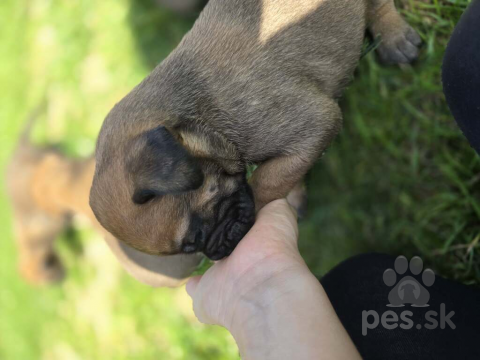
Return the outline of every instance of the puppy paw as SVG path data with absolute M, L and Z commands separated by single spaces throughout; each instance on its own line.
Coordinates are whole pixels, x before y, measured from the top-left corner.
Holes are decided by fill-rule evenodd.
M 415 30 L 406 23 L 399 32 L 398 28 L 394 33 L 388 33 L 382 34 L 382 42 L 377 50 L 380 57 L 381 61 L 387 64 L 405 64 L 410 63 L 417 59 L 419 54 L 419 47 L 423 41 Z
M 307 194 L 305 185 L 303 183 L 299 183 L 291 190 L 287 197 L 287 201 L 292 207 L 296 209 L 298 217 L 300 220 L 306 217 L 307 213 Z

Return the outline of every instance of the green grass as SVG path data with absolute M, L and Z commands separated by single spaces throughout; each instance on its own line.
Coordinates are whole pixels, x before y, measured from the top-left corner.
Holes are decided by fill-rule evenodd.
M 440 74 L 441 61 L 449 35 L 468 2 L 464 0 L 404 0 L 402 9 L 407 19 L 420 32 L 425 43 L 420 60 L 414 66 L 384 67 L 379 65 L 373 53 L 364 58 L 343 102 L 345 129 L 309 176 L 310 210 L 308 218 L 301 224 L 301 250 L 313 272 L 320 276 L 348 256 L 367 251 L 380 251 L 394 254 L 419 255 L 440 274 L 468 283 L 480 283 L 479 258 L 480 218 L 479 187 L 480 159 L 468 145 L 449 114 L 441 89 Z M 149 0 L 87 0 L 81 1 L 5 0 L 0 3 L 0 166 L 2 171 L 29 111 L 45 96 L 49 106 L 35 133 L 38 142 L 59 143 L 71 156 L 87 156 L 93 151 L 96 135 L 107 111 L 168 54 L 192 23 L 155 8 Z M 76 242 L 70 236 L 59 241 L 60 252 L 69 271 L 68 279 L 57 287 L 33 288 L 23 282 L 16 270 L 16 251 L 11 229 L 10 211 L 4 193 L 0 190 L 0 225 L 3 230 L 0 246 L 0 359 L 238 359 L 237 349 L 230 335 L 223 329 L 199 324 L 192 313 L 191 304 L 184 290 L 151 289 L 136 282 L 123 272 L 100 238 L 78 221 Z
M 303 236 L 301 247 L 314 272 L 320 275 L 346 257 L 360 252 L 378 251 L 409 256 L 419 255 L 440 274 L 468 283 L 480 283 L 479 251 L 480 211 L 480 189 L 479 185 L 480 159 L 470 147 L 449 113 L 442 90 L 440 69 L 445 48 L 454 26 L 469 1 L 404 1 L 403 13 L 411 24 L 419 31 L 425 43 L 421 57 L 414 66 L 396 67 L 384 67 L 377 62 L 374 53 L 370 53 L 362 62 L 343 102 L 344 114 L 344 130 L 335 143 L 310 174 L 309 181 L 311 198 L 310 217 L 302 224 Z
M 35 136 L 38 141 L 57 144 L 73 156 L 86 156 L 92 153 L 99 128 L 108 110 L 151 70 L 153 56 L 159 61 L 170 52 L 191 24 L 153 6 L 148 6 L 148 2 L 120 0 L 88 1 L 23 1 L 10 0 L 0 3 L 0 43 L 2 56 L 0 60 L 0 112 L 0 170 L 3 174 L 4 165 L 29 112 L 45 96 L 48 103 L 46 114 L 40 121 Z M 72 243 L 71 237 L 60 240 L 60 253 L 69 271 L 67 280 L 58 287 L 34 288 L 24 283 L 17 273 L 16 251 L 11 229 L 10 211 L 6 201 L 2 176 L 0 198 L 0 225 L 3 230 L 0 245 L 0 360 L 75 359 L 238 359 L 238 351 L 232 338 L 223 328 L 201 325 L 194 317 L 189 299 L 184 290 L 151 289 L 138 283 L 123 272 L 100 237 L 78 225 L 78 240 Z M 159 39 L 157 49 L 153 41 L 156 30 Z M 144 47 L 153 49 L 149 55 L 140 50 Z

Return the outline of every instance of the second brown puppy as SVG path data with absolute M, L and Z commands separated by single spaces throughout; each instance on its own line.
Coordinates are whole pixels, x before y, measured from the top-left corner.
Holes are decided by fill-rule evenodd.
M 291 201 L 301 205 L 303 177 L 340 131 L 342 115 L 337 102 L 351 78 L 359 60 L 366 30 L 383 39 L 378 51 L 383 60 L 392 63 L 408 63 L 418 56 L 419 35 L 400 17 L 391 0 L 211 0 L 177 49 L 113 109 L 106 119 L 99 137 L 96 155 L 97 165 L 90 197 L 90 204 L 99 222 L 118 239 L 145 253 L 164 255 L 202 251 L 212 259 L 220 259 L 228 255 L 253 224 L 256 211 L 271 201 L 290 195 Z M 246 179 L 246 166 L 250 163 L 260 164 L 248 185 Z
M 83 159 L 72 159 L 49 147 L 39 147 L 32 144 L 29 139 L 32 126 L 39 112 L 38 108 L 32 115 L 27 127 L 10 159 L 6 174 L 7 192 L 12 207 L 13 223 L 19 257 L 19 271 L 25 279 L 34 284 L 52 283 L 62 279 L 64 272 L 61 259 L 56 252 L 54 243 L 57 238 L 68 226 L 73 215 L 79 215 L 91 220 L 92 225 L 103 233 L 105 232 L 95 218 L 88 204 L 88 198 L 94 172 L 95 162 L 93 158 Z M 105 234 L 105 239 L 110 248 L 125 269 L 138 280 L 151 286 L 164 286 L 173 287 L 181 285 L 195 269 L 202 257 L 195 254 L 160 257 L 142 253 L 117 240 L 109 234 Z

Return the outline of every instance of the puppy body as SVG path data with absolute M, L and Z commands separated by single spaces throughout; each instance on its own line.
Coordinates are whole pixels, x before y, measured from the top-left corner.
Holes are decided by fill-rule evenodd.
M 384 60 L 396 63 L 412 61 L 418 54 L 419 37 L 397 13 L 392 0 L 211 0 L 176 50 L 110 112 L 103 125 L 96 150 L 97 166 L 89 202 L 101 224 L 121 240 L 144 252 L 161 255 L 185 252 L 203 251 L 211 258 L 218 259 L 228 255 L 254 222 L 251 188 L 256 210 L 273 200 L 288 196 L 303 197 L 302 178 L 340 130 L 342 118 L 337 101 L 351 78 L 360 57 L 365 32 L 368 28 L 374 36 L 383 36 L 379 52 Z M 259 164 L 249 183 L 244 182 L 247 163 Z M 105 212 L 106 208 L 119 209 L 115 214 Z
M 14 228 L 19 254 L 19 266 L 22 276 L 31 283 L 40 284 L 55 282 L 63 278 L 64 270 L 54 248 L 54 241 L 69 225 L 71 216 L 75 214 L 87 217 L 97 229 L 104 233 L 108 244 L 127 271 L 139 280 L 152 286 L 178 286 L 193 271 L 200 260 L 197 256 L 180 255 L 163 259 L 142 253 L 120 243 L 103 229 L 96 220 L 88 203 L 89 193 L 93 177 L 95 165 L 94 158 L 79 160 L 73 160 L 52 149 L 43 149 L 33 146 L 28 140 L 28 130 L 24 135 L 12 157 L 7 170 L 7 191 L 12 204 Z

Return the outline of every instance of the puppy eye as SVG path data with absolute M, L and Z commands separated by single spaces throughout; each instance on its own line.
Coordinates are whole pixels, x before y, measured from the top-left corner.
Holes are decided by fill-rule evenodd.
M 135 204 L 139 205 L 143 205 L 151 201 L 155 198 L 157 197 L 157 195 L 154 191 L 146 189 L 142 189 L 140 190 L 136 190 L 132 198 L 132 200 Z

